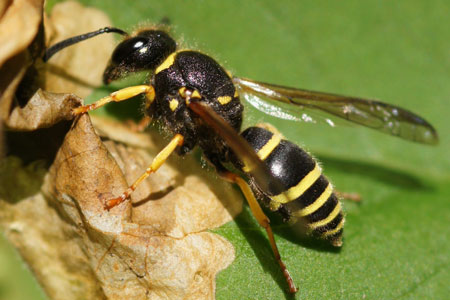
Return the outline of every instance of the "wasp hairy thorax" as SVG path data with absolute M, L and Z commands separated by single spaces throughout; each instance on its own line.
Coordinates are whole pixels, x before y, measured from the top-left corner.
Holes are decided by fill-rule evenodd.
M 338 247 L 342 245 L 344 217 L 339 200 L 315 159 L 297 145 L 284 139 L 274 127 L 268 124 L 263 124 L 241 131 L 243 108 L 240 95 L 253 106 L 255 97 L 259 100 L 268 99 L 288 104 L 301 115 L 308 109 L 324 112 L 329 116 L 333 116 L 409 140 L 434 145 L 438 140 L 437 133 L 431 125 L 420 117 L 401 108 L 377 101 L 284 87 L 231 76 L 212 58 L 198 51 L 178 49 L 177 44 L 166 32 L 158 28 L 142 29 L 130 35 L 120 29 L 109 27 L 62 41 L 47 50 L 44 60 L 48 60 L 52 55 L 68 46 L 103 33 L 114 32 L 124 35 L 125 39 L 117 46 L 104 73 L 103 79 L 106 84 L 129 73 L 146 70 L 152 72 L 148 84 L 123 88 L 92 104 L 76 108 L 72 113 L 79 115 L 111 102 L 123 101 L 140 94 L 146 95 L 146 112 L 152 119 L 161 123 L 166 131 L 173 134 L 173 138 L 138 179 L 129 188 L 116 198 L 108 200 L 104 207 L 109 210 L 126 200 L 140 182 L 158 169 L 174 151 L 183 156 L 197 146 L 201 148 L 204 156 L 224 179 L 237 184 L 242 191 L 258 223 L 266 230 L 271 247 L 289 286 L 289 291 L 295 293 L 297 289 L 285 265 L 281 259 L 268 219 L 260 207 L 258 201 L 282 215 L 284 220 L 319 238 L 329 241 L 331 245 Z M 256 105 L 264 112 L 272 115 L 274 110 L 267 106 Z

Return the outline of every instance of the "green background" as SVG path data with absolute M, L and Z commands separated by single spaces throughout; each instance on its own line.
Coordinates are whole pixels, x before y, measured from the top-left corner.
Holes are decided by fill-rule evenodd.
M 450 171 L 449 107 L 447 102 L 450 94 L 450 42 L 449 2 L 444 0 L 354 1 L 201 1 L 89 1 L 81 2 L 100 8 L 109 14 L 115 26 L 130 30 L 141 22 L 157 22 L 167 16 L 174 26 L 175 34 L 189 45 L 212 55 L 236 75 L 284 85 L 379 99 L 406 108 L 422 115 L 435 126 L 440 135 L 440 145 L 433 147 L 411 143 L 357 126 L 330 127 L 281 121 L 266 117 L 265 121 L 273 123 L 287 137 L 303 146 L 320 160 L 327 175 L 339 190 L 357 192 L 363 196 L 362 204 L 344 203 L 347 216 L 343 249 L 335 251 L 311 240 L 295 239 L 283 225 L 274 217 L 274 230 L 283 258 L 300 290 L 294 298 L 286 294 L 284 281 L 273 258 L 265 236 L 247 209 L 234 221 L 214 231 L 229 239 L 235 247 L 237 258 L 229 268 L 221 272 L 217 279 L 217 299 L 448 299 L 450 292 L 449 254 L 450 250 Z M 42 295 L 13 251 L 2 241 L 0 247 L 0 299 L 43 299 Z M 247 110 L 247 117 L 253 121 L 263 120 L 260 114 Z M 92 99 L 104 94 L 106 90 L 99 90 Z

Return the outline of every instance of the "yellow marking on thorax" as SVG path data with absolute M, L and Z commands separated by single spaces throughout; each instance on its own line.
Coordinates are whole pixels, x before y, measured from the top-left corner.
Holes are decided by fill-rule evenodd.
M 312 203 L 306 207 L 298 211 L 293 213 L 293 216 L 299 217 L 303 217 L 311 214 L 318 210 L 328 199 L 331 196 L 332 192 L 332 187 L 330 183 L 329 183 L 327 187 L 323 193 Z
M 279 203 L 287 203 L 296 199 L 302 195 L 321 175 L 321 170 L 318 164 L 316 162 L 314 169 L 307 174 L 297 185 L 290 188 L 285 192 L 281 194 L 271 197 L 272 200 Z
M 224 105 L 228 103 L 232 100 L 232 97 L 230 96 L 219 96 L 217 99 L 218 102 L 222 105 Z
M 335 234 L 343 228 L 345 221 L 345 220 L 343 217 L 341 221 L 336 227 L 337 228 L 332 229 L 332 230 L 324 232 L 322 235 L 322 237 L 324 237 L 331 236 Z
M 171 99 L 169 102 L 169 106 L 172 111 L 175 111 L 178 106 L 179 103 L 178 100 L 174 99 Z
M 202 96 L 201 95 L 198 90 L 194 90 L 192 91 L 187 89 L 186 87 L 182 87 L 180 88 L 179 88 L 178 92 L 181 97 L 185 99 L 186 104 L 189 104 L 191 98 L 194 99 L 201 99 Z M 188 92 L 189 91 L 189 94 Z
M 183 87 L 179 88 L 178 92 L 181 97 L 186 98 L 186 87 Z
M 201 97 L 200 93 L 196 90 L 195 89 L 192 93 L 191 98 L 193 98 L 200 99 Z
M 233 97 L 236 98 L 240 95 L 239 94 L 237 90 L 235 90 Z
M 258 157 L 263 161 L 266 159 L 279 144 L 281 142 L 281 138 L 279 135 L 275 134 L 273 134 L 271 138 L 257 153 Z
M 322 220 L 318 221 L 314 223 L 309 224 L 309 226 L 312 230 L 313 229 L 326 225 L 332 221 L 339 213 L 341 210 L 341 205 L 339 201 L 338 201 L 336 206 L 333 210 L 328 216 L 328 217 Z
M 175 57 L 178 52 L 179 51 L 175 52 L 174 52 L 167 57 L 156 69 L 155 72 L 155 74 L 157 74 L 162 71 L 166 69 L 167 69 L 173 65 Z

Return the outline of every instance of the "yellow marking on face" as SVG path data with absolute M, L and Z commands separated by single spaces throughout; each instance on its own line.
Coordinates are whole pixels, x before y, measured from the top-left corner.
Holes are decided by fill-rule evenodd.
M 281 138 L 279 135 L 273 134 L 271 138 L 257 153 L 258 157 L 263 161 L 266 159 L 279 144 L 281 142 Z
M 318 164 L 316 162 L 314 169 L 307 174 L 297 185 L 290 188 L 285 192 L 281 194 L 271 197 L 272 200 L 281 203 L 287 203 L 296 199 L 302 195 L 321 175 L 321 170 Z
M 179 103 L 178 100 L 174 99 L 171 99 L 169 102 L 169 106 L 172 111 L 175 111 L 178 106 Z
M 340 223 L 336 226 L 337 227 L 329 231 L 327 231 L 322 234 L 322 238 L 323 237 L 331 236 L 335 234 L 342 229 L 345 222 L 345 219 L 343 218 Z
M 167 69 L 173 65 L 175 57 L 177 53 L 178 52 L 175 52 L 171 54 L 156 68 L 155 73 L 156 74 L 157 74 L 162 71 L 166 69 Z
M 323 193 L 312 203 L 306 207 L 298 211 L 293 213 L 293 215 L 299 217 L 303 217 L 311 214 L 318 210 L 328 199 L 331 196 L 332 192 L 332 187 L 330 183 L 329 183 L 327 187 Z
M 338 202 L 336 206 L 333 210 L 328 216 L 328 217 L 324 219 L 308 225 L 311 229 L 313 229 L 326 225 L 332 221 L 339 213 L 341 210 L 341 205 L 339 201 Z
M 232 97 L 230 96 L 219 96 L 217 99 L 220 104 L 223 105 L 227 104 L 228 103 L 232 100 Z
M 235 90 L 233 97 L 236 98 L 240 95 L 239 94 L 237 90 Z
M 195 98 L 200 99 L 201 97 L 200 93 L 196 90 L 195 89 L 192 93 L 191 98 Z

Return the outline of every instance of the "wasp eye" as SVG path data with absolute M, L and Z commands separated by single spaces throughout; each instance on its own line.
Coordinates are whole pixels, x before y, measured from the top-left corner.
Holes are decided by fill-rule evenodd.
M 148 39 L 143 37 L 135 37 L 124 41 L 118 45 L 112 55 L 111 61 L 115 64 L 123 64 L 134 65 L 137 63 L 142 63 L 142 59 L 140 59 L 142 55 L 142 51 L 138 51 L 141 49 L 142 50 L 148 42 Z

